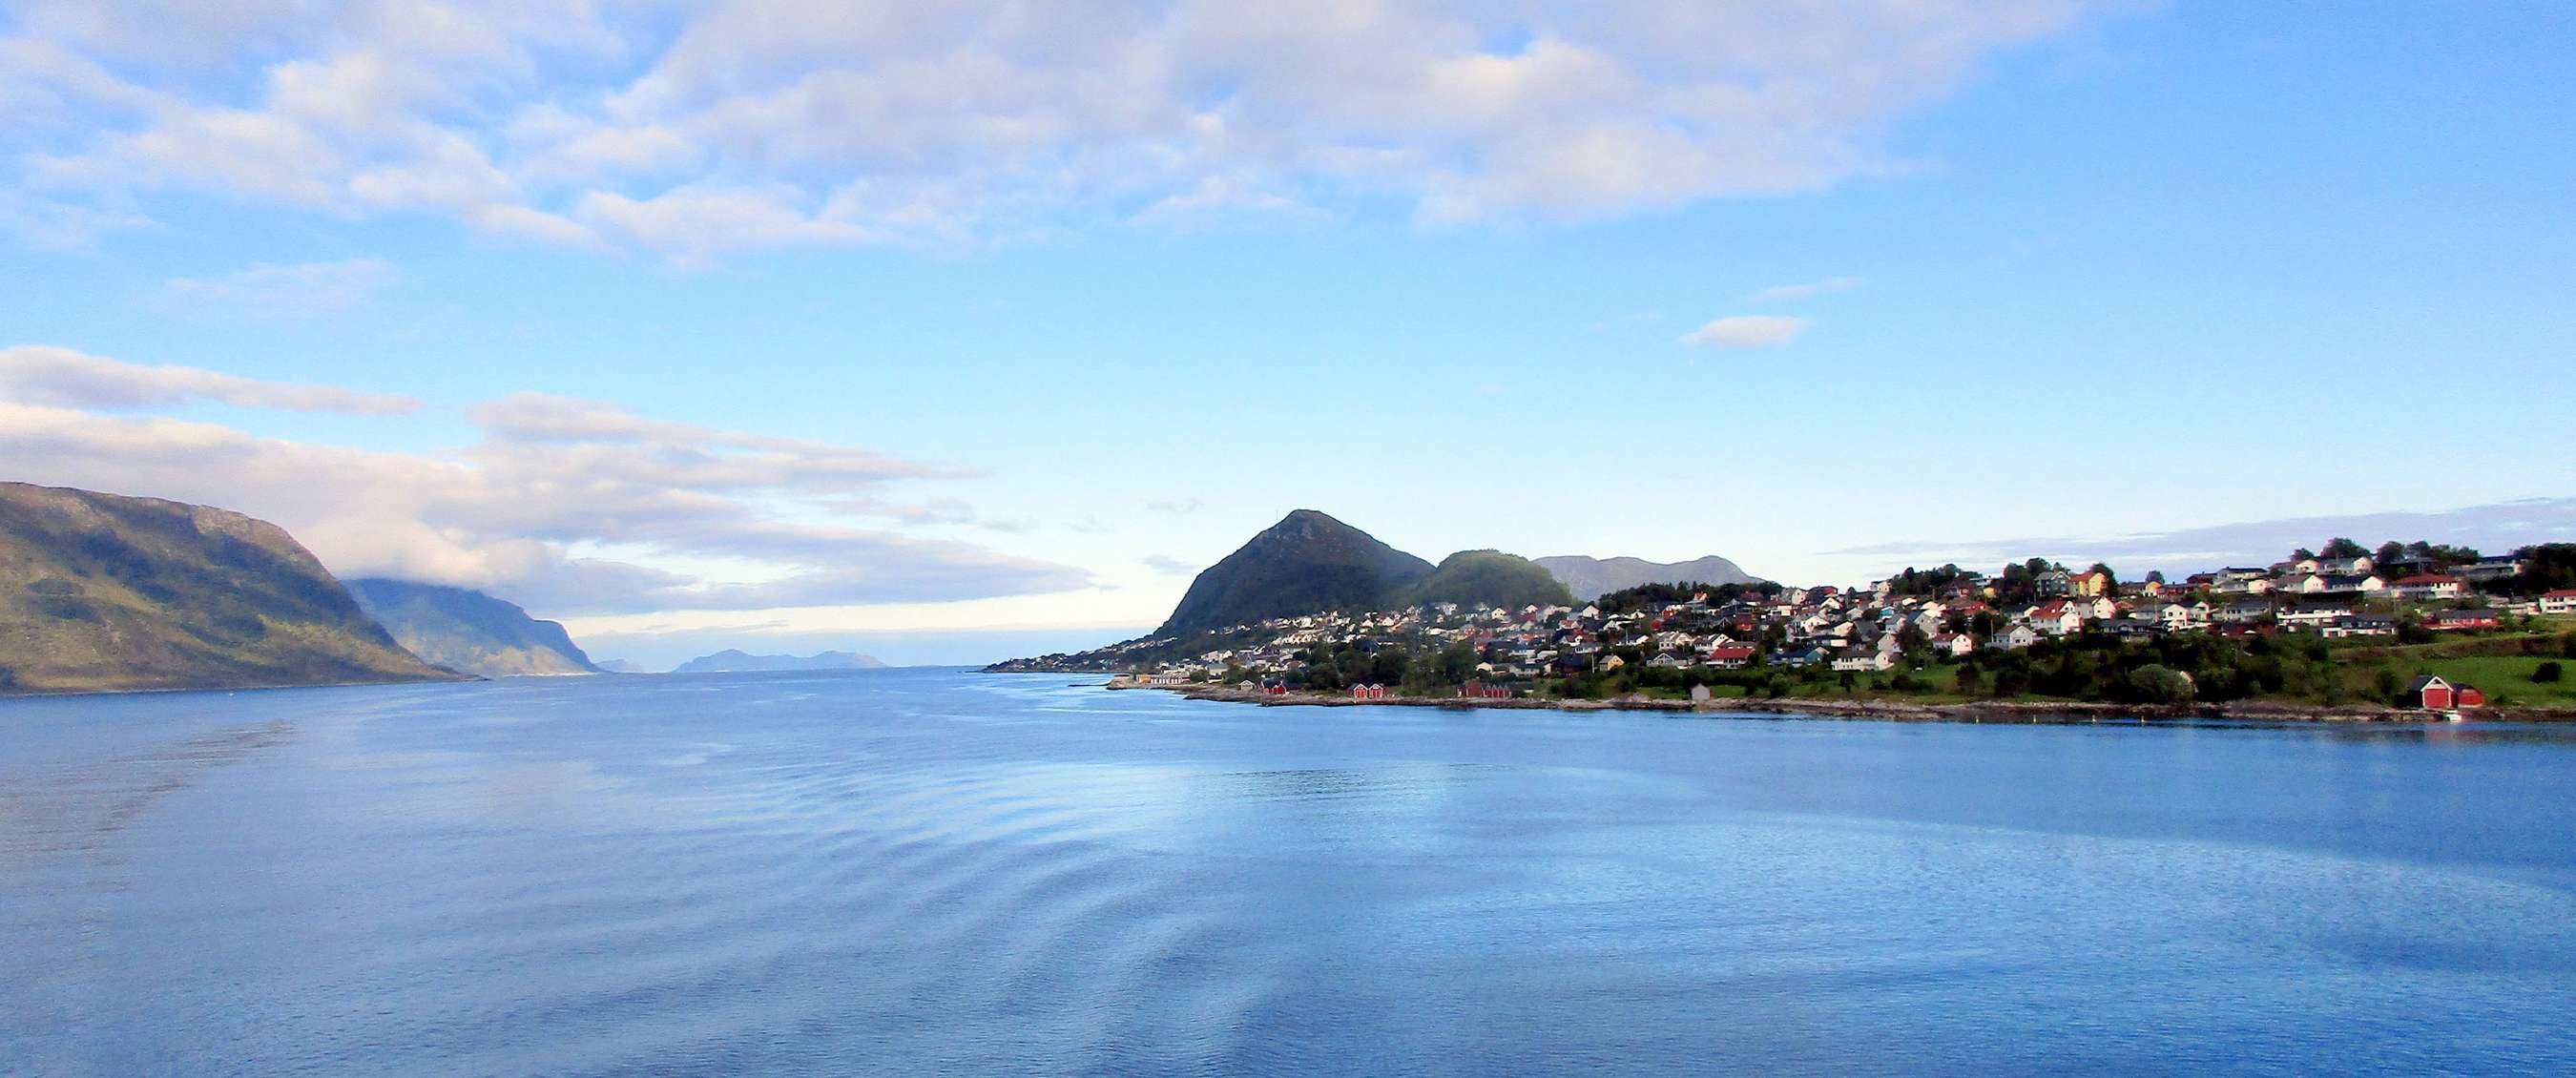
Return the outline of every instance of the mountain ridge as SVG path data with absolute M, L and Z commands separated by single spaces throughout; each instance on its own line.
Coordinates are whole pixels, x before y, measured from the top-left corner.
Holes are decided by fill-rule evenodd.
M 535 619 L 515 604 L 471 589 L 378 577 L 352 579 L 345 583 L 353 598 L 407 650 L 429 662 L 484 677 L 595 674 L 604 672 L 575 644 L 560 623 Z
M 1577 555 L 1560 555 L 1532 559 L 1562 582 L 1576 598 L 1587 602 L 1607 593 L 1648 584 L 1679 584 L 1692 583 L 1714 585 L 1761 582 L 1728 559 L 1713 555 L 1683 562 L 1657 563 L 1634 557 L 1599 558 Z

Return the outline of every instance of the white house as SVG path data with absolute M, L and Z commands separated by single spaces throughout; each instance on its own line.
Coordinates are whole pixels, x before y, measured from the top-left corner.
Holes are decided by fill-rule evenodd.
M 1853 655 L 1835 659 L 1831 668 L 1837 671 L 1853 672 L 1884 671 L 1892 668 L 1895 662 L 1891 653 L 1880 652 L 1863 655 Z
M 2324 579 L 2312 573 L 2301 573 L 2296 575 L 2285 577 L 2277 582 L 2274 590 L 2286 594 L 2319 594 L 2329 590 Z
M 1997 633 L 1990 639 L 1990 647 L 2007 650 L 2027 648 L 2036 644 L 2040 638 L 2038 633 L 2028 624 L 2016 624 Z
M 2400 599 L 2414 601 L 2443 601 L 2457 599 L 2463 594 L 2463 583 L 2458 577 L 2442 574 L 2419 574 L 2398 579 L 2389 586 L 2390 592 Z
M 2081 631 L 2085 618 L 2074 605 L 2063 601 L 2053 601 L 2031 609 L 2027 621 L 2035 630 L 2050 635 L 2059 636 L 2070 635 Z

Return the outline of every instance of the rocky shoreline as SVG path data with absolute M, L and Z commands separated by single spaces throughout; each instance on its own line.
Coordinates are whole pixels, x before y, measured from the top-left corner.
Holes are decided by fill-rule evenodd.
M 1356 700 L 1345 695 L 1307 692 L 1273 693 L 1250 687 L 1112 679 L 1102 687 L 1114 690 L 1150 689 L 1172 692 L 1190 699 L 1272 706 L 1395 706 L 1576 711 L 1647 711 L 1689 713 L 1757 713 L 1802 718 L 1890 721 L 2030 724 L 2199 720 L 2263 722 L 2417 723 L 2442 721 L 2439 713 L 2370 705 L 2323 706 L 2267 701 L 2165 706 L 2062 702 L 1989 702 L 1932 704 L 1890 700 L 1722 699 L 1698 702 L 1637 697 L 1602 700 L 1478 699 L 1391 696 L 1375 700 Z M 2576 722 L 2576 709 L 2497 707 L 2476 709 L 2469 716 L 2481 722 Z

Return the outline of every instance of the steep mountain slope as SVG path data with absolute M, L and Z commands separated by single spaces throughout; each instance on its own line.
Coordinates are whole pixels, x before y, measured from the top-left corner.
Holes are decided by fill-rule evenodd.
M 300 543 L 273 524 L 217 508 L 18 483 L 0 483 L 0 687 L 24 691 L 84 691 L 271 686 L 456 679 L 402 649 Z
M 1651 583 L 1675 584 L 1694 583 L 1713 585 L 1758 582 L 1729 559 L 1713 556 L 1677 563 L 1655 563 L 1632 557 L 1601 559 L 1583 556 L 1554 556 L 1535 559 L 1536 564 L 1548 570 L 1580 600 L 1588 601 L 1606 593 Z
M 449 668 L 486 677 L 602 673 L 557 622 L 535 620 L 517 605 L 468 589 L 377 578 L 347 581 L 349 590 L 362 609 L 386 629 L 397 642 L 418 657 Z
M 1157 635 L 1167 635 L 1328 610 L 1374 608 L 1434 570 L 1422 559 L 1396 550 L 1361 531 L 1320 512 L 1298 509 L 1215 565 L 1200 573 Z
M 756 655 L 733 649 L 690 660 L 674 669 L 674 673 L 880 669 L 888 665 L 870 656 L 842 651 L 826 651 L 810 656 L 776 655 Z
M 1402 590 L 1394 605 L 1408 606 L 1447 601 L 1464 606 L 1517 608 L 1529 605 L 1572 605 L 1574 598 L 1566 586 L 1538 563 L 1491 549 L 1458 552 L 1443 560 L 1433 573 Z

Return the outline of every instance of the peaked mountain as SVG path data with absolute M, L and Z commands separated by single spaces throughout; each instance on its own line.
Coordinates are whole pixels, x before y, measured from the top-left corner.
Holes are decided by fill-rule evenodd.
M 1404 589 L 1395 605 L 1410 606 L 1447 601 L 1464 606 L 1517 608 L 1530 605 L 1573 605 L 1574 599 L 1567 587 L 1542 566 L 1527 559 L 1494 550 L 1472 550 L 1451 554 L 1429 575 Z
M 733 649 L 727 650 L 690 660 L 675 668 L 673 673 L 879 669 L 888 665 L 874 657 L 843 651 L 824 651 L 812 656 L 772 655 L 756 655 Z
M 1302 615 L 1330 610 L 1374 608 L 1434 571 L 1428 562 L 1390 547 L 1366 533 L 1322 513 L 1303 509 L 1293 512 L 1196 577 L 1176 609 L 1155 635 L 1173 635 L 1273 618 Z
M 274 524 L 217 508 L 20 483 L 0 483 L 0 687 L 31 692 L 253 687 L 460 679 L 462 675 L 432 667 L 398 645 L 303 546 Z
M 559 623 L 533 619 L 521 607 L 474 590 L 380 578 L 348 580 L 347 586 L 361 608 L 383 626 L 401 646 L 429 662 L 485 677 L 603 673 L 571 639 Z
M 1577 597 L 1587 602 L 1607 593 L 1652 583 L 1673 584 L 1693 583 L 1713 585 L 1759 582 L 1728 559 L 1712 556 L 1679 563 L 1655 563 L 1632 557 L 1601 559 L 1583 556 L 1554 556 L 1535 559 L 1536 564 L 1548 570 Z

